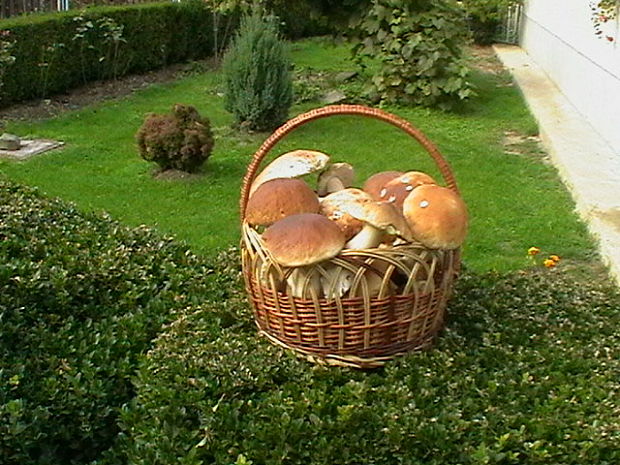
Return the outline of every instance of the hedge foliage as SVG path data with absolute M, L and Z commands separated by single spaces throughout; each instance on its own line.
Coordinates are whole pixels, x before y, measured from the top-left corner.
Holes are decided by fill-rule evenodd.
M 122 415 L 123 435 L 109 463 L 156 464 L 339 464 L 486 464 L 611 465 L 620 462 L 620 384 L 620 296 L 616 290 L 594 282 L 577 283 L 569 276 L 557 271 L 462 276 L 451 304 L 447 328 L 432 351 L 405 357 L 373 372 L 314 366 L 257 337 L 237 283 L 237 293 L 222 305 L 189 308 L 163 331 L 144 361 L 136 381 L 137 399 Z M 239 271 L 228 269 L 231 282 Z
M 93 80 L 113 78 L 129 73 L 142 72 L 178 62 L 205 57 L 212 53 L 214 38 L 211 26 L 214 15 L 200 2 L 188 1 L 179 3 L 154 3 L 121 7 L 100 7 L 79 11 L 19 17 L 0 23 L 0 29 L 10 30 L 10 35 L 4 39 L 13 41 L 12 55 L 17 59 L 5 71 L 1 102 L 5 104 L 59 93 Z
M 0 463 L 11 465 L 88 463 L 109 447 L 118 433 L 117 419 L 120 407 L 134 395 L 131 381 L 139 355 L 147 350 L 150 341 L 174 312 L 192 302 L 202 302 L 207 295 L 214 299 L 227 297 L 209 264 L 200 260 L 180 244 L 144 228 L 128 229 L 105 217 L 78 212 L 74 206 L 55 200 L 46 199 L 33 190 L 0 180 Z
M 354 51 L 358 60 L 363 64 L 370 62 L 370 67 L 373 72 L 372 85 L 381 101 L 392 104 L 434 106 L 444 109 L 450 109 L 473 94 L 472 86 L 468 79 L 469 71 L 464 61 L 465 47 L 469 39 L 462 10 L 452 0 L 372 0 L 371 7 L 358 24 L 355 33 L 357 41 Z
M 181 2 L 166 2 L 119 6 L 105 6 L 65 12 L 29 15 L 0 21 L 0 107 L 16 102 L 58 94 L 93 80 L 116 78 L 131 73 L 138 73 L 160 68 L 170 64 L 208 57 L 222 50 L 235 31 L 244 5 L 244 1 L 222 2 L 205 2 L 198 0 L 185 0 Z M 308 1 L 290 3 L 283 0 L 265 0 L 260 3 L 279 17 L 286 37 L 296 38 L 328 32 L 328 27 L 319 10 Z M 210 8 L 211 3 L 216 10 Z
M 462 275 L 451 303 L 447 327 L 433 350 L 404 357 L 372 372 L 314 366 L 257 337 L 240 280 L 238 251 L 228 251 L 211 263 L 203 262 L 181 246 L 144 228 L 128 229 L 104 217 L 79 213 L 71 204 L 45 199 L 32 190 L 0 180 L 0 462 L 7 465 L 64 463 L 133 464 L 359 464 L 575 464 L 611 465 L 620 462 L 620 384 L 620 293 L 597 280 L 579 278 L 557 269 L 499 275 Z

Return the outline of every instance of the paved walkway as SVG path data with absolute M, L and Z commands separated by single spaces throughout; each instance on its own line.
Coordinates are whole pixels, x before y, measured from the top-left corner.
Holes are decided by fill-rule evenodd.
M 499 58 L 512 74 L 520 88 L 531 111 L 538 123 L 542 140 L 561 177 L 572 193 L 578 212 L 588 225 L 591 232 L 598 240 L 601 254 L 615 280 L 620 284 L 620 153 L 614 152 L 610 145 L 603 141 L 596 131 L 570 103 L 552 82 L 541 68 L 536 65 L 525 51 L 517 46 L 505 45 L 495 45 L 494 49 Z

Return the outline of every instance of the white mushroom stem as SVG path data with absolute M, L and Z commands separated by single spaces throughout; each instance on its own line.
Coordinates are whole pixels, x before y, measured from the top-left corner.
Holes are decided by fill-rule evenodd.
M 317 187 L 317 191 L 318 195 L 323 196 L 345 189 L 347 187 L 343 181 L 337 176 L 331 176 L 328 178 L 320 181 Z
M 337 297 L 341 297 L 349 291 L 354 274 L 338 266 L 333 265 L 326 269 L 326 274 L 321 276 L 321 285 L 324 296 L 328 299 L 333 299 Z
M 384 231 L 371 225 L 371 224 L 366 223 L 361 231 L 345 244 L 345 248 L 352 249 L 361 249 L 377 247 L 381 242 L 384 235 Z
M 291 294 L 295 297 L 302 298 L 312 298 L 313 293 L 319 298 L 321 294 L 321 285 L 320 278 L 316 272 L 313 272 L 311 267 L 298 267 L 293 270 L 287 279 L 287 284 Z

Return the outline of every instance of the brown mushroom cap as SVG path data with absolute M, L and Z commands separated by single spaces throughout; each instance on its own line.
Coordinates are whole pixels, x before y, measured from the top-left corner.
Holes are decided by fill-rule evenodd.
M 267 226 L 287 216 L 302 213 L 319 213 L 319 201 L 316 194 L 303 180 L 295 179 L 277 178 L 261 184 L 251 196 L 248 201 L 245 220 L 252 226 Z
M 369 194 L 359 189 L 353 188 L 349 188 L 332 194 L 334 196 L 338 195 L 345 197 L 339 204 L 339 210 L 363 222 L 364 226 L 361 232 L 349 241 L 346 246 L 350 248 L 369 248 L 376 247 L 381 241 L 382 234 L 391 234 L 400 236 L 408 240 L 412 237 L 407 225 L 401 213 L 396 210 L 392 205 L 384 202 L 377 202 L 371 198 Z
M 398 211 L 402 211 L 404 200 L 413 190 L 421 185 L 428 184 L 436 184 L 436 181 L 432 177 L 425 173 L 417 171 L 410 171 L 395 178 L 386 183 L 379 193 L 379 200 L 393 203 Z
M 363 186 L 363 190 L 376 200 L 380 200 L 380 192 L 383 188 L 387 182 L 405 173 L 399 171 L 383 171 L 375 174 L 369 177 L 366 181 Z
M 272 179 L 281 178 L 294 178 L 322 170 L 329 162 L 329 156 L 321 152 L 309 150 L 295 150 L 281 155 L 264 168 L 261 172 L 255 179 L 250 188 L 250 195 L 262 184 Z
M 458 194 L 447 188 L 431 184 L 420 186 L 412 191 L 410 195 L 405 199 L 403 206 L 403 213 L 411 230 L 413 237 L 427 247 L 434 249 L 456 249 L 463 243 L 467 232 L 468 220 L 466 205 Z
M 338 254 L 344 246 L 345 239 L 343 234 L 336 224 L 324 216 L 317 214 L 307 213 L 289 216 L 275 223 L 266 229 L 262 236 L 263 242 L 274 258 L 280 265 L 292 267 L 304 266 L 330 259 Z

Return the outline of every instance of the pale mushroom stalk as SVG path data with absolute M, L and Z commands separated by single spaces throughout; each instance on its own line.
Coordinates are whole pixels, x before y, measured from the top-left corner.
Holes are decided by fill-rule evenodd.
M 317 273 L 312 273 L 312 267 L 306 266 L 302 266 L 294 269 L 287 279 L 287 285 L 290 289 L 290 293 L 295 297 L 302 298 L 312 298 L 313 292 L 317 297 L 321 297 L 321 283 L 320 278 Z
M 328 194 L 342 190 L 346 188 L 347 187 L 340 178 L 336 177 L 331 177 L 327 182 L 325 188 L 326 194 Z
M 325 274 L 320 277 L 320 281 L 323 294 L 326 298 L 331 299 L 338 297 L 343 297 L 350 289 L 353 277 L 353 273 L 333 264 L 332 266 L 326 267 Z
M 351 239 L 345 244 L 345 248 L 350 249 L 361 249 L 377 247 L 381 242 L 384 236 L 384 231 L 375 227 L 367 222 L 360 232 Z
M 320 197 L 345 189 L 352 185 L 355 175 L 353 167 L 347 163 L 335 163 L 319 175 L 317 186 L 317 193 Z

